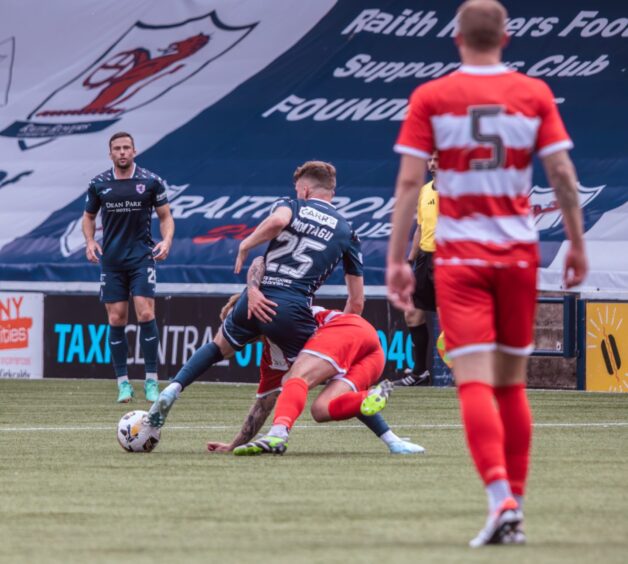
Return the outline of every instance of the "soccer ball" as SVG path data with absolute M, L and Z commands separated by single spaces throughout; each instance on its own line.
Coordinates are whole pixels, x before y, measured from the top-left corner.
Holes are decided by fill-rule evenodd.
M 445 335 L 443 330 L 440 334 L 437 340 L 436 345 L 439 355 L 446 366 L 451 369 L 452 367 L 452 362 L 449 356 L 448 356 L 445 344 Z
M 152 427 L 148 422 L 147 418 L 148 414 L 146 411 L 137 410 L 124 414 L 118 423 L 117 432 L 117 439 L 122 448 L 129 452 L 149 452 L 153 450 L 159 442 L 161 432 L 159 428 Z

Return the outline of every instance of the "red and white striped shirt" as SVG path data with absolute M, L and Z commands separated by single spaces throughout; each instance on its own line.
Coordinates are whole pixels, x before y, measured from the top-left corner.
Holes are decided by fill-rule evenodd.
M 428 159 L 435 148 L 439 155 L 438 184 L 440 213 L 436 233 L 436 262 L 442 264 L 531 264 L 537 261 L 537 236 L 528 200 L 532 182 L 532 158 L 535 151 L 544 156 L 573 146 L 556 107 L 552 92 L 544 82 L 513 71 L 501 64 L 493 66 L 463 66 L 456 72 L 418 87 L 411 96 L 409 110 L 394 148 L 396 152 Z

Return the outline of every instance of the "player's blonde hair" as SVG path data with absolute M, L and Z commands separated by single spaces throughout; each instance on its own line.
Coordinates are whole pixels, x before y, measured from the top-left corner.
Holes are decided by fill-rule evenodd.
M 489 51 L 501 46 L 505 31 L 505 23 L 508 15 L 504 6 L 498 0 L 466 0 L 459 8 L 457 12 L 457 20 L 458 32 L 464 40 L 465 45 L 477 51 Z
M 335 190 L 336 184 L 336 169 L 332 164 L 322 161 L 307 161 L 296 169 L 293 176 L 294 183 L 303 178 L 313 181 L 317 186 L 331 191 Z

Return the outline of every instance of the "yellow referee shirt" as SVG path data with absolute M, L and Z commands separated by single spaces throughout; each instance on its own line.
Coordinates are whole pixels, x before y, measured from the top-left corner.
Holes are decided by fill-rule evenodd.
M 421 236 L 419 244 L 420 249 L 425 252 L 435 252 L 436 248 L 435 241 L 435 232 L 438 215 L 438 193 L 433 186 L 433 180 L 422 186 L 419 196 L 417 210 L 417 222 L 421 229 Z

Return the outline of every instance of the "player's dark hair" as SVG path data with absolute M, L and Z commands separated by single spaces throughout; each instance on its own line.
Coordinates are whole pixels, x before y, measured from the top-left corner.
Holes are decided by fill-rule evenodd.
M 120 138 L 127 137 L 131 139 L 132 145 L 134 147 L 135 147 L 134 142 L 132 135 L 126 132 L 120 131 L 121 132 L 117 132 L 112 135 L 109 141 L 109 148 L 111 149 L 112 144 L 115 140 Z
M 501 45 L 505 30 L 505 24 L 507 17 L 507 12 L 504 6 L 497 0 L 466 0 L 459 8 L 457 12 L 457 20 L 458 30 L 467 46 L 478 51 L 489 51 Z
M 321 187 L 333 191 L 336 186 L 336 169 L 332 164 L 322 161 L 309 161 L 296 168 L 293 177 L 294 183 L 303 178 L 306 178 L 311 180 Z

